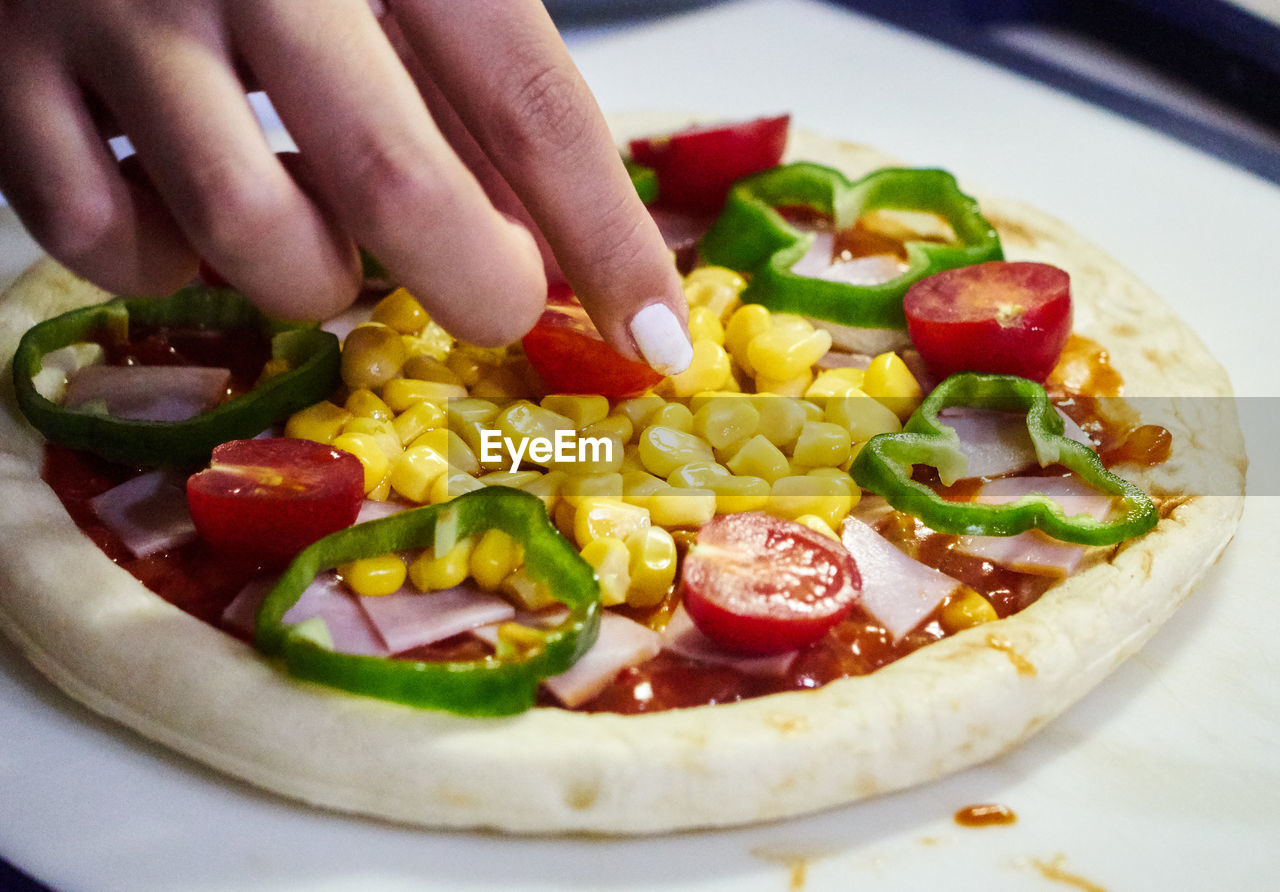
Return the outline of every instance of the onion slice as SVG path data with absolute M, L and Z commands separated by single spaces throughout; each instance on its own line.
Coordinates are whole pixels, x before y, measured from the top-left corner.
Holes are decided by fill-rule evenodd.
M 226 395 L 231 376 L 229 369 L 198 366 L 125 366 L 91 365 L 77 370 L 69 376 L 63 399 L 64 405 L 71 408 L 96 403 L 103 405 L 110 415 L 121 419 L 167 422 L 187 420 L 215 407 Z

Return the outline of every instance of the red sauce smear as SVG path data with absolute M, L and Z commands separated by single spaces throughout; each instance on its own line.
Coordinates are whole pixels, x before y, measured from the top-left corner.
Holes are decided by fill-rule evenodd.
M 1008 807 L 998 804 L 978 804 L 965 807 L 957 811 L 954 816 L 955 822 L 961 826 L 972 827 L 1007 825 L 1015 823 L 1017 819 L 1015 812 Z

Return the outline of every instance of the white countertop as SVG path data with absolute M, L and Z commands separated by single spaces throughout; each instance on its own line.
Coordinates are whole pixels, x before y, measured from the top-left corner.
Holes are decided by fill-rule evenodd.
M 1280 735 L 1280 615 L 1272 556 L 1280 529 L 1275 447 L 1262 438 L 1277 390 L 1274 336 L 1280 329 L 1280 304 L 1271 259 L 1280 225 L 1280 188 L 1126 121 L 962 55 L 814 0 L 744 0 L 622 29 L 590 29 L 570 34 L 573 52 L 605 109 L 677 109 L 735 118 L 791 110 L 799 126 L 874 145 L 915 164 L 945 166 L 980 191 L 1019 197 L 1067 221 L 1138 273 L 1199 331 L 1235 381 L 1251 431 L 1251 497 L 1237 539 L 1191 599 L 1146 648 L 1058 721 L 1005 758 L 914 790 L 807 818 L 754 828 L 636 840 L 526 839 L 406 830 L 307 810 L 232 783 L 90 715 L 52 689 L 3 642 L 0 648 L 0 854 L 47 883 L 66 888 L 477 889 L 554 888 L 752 890 L 877 888 L 1054 889 L 1051 866 L 1104 889 L 1259 888 L 1272 880 L 1280 831 L 1280 772 L 1273 754 Z M 1013 826 L 966 830 L 952 821 L 955 810 L 977 802 L 1001 802 L 1019 815 Z M 0 281 L 36 254 L 10 217 L 0 217 Z

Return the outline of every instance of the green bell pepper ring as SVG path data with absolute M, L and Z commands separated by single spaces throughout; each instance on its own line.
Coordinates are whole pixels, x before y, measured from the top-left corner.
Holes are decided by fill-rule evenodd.
M 21 338 L 13 360 L 13 378 L 17 402 L 25 417 L 50 441 L 97 454 L 110 460 L 135 465 L 191 465 L 206 461 L 214 446 L 229 440 L 256 436 L 273 423 L 328 396 L 340 379 L 340 345 L 336 336 L 309 325 L 288 324 L 269 319 L 235 291 L 193 285 L 164 298 L 119 298 L 100 305 L 76 309 L 35 325 Z M 102 335 L 127 340 L 130 322 L 147 325 L 225 330 L 251 326 L 271 335 L 273 357 L 284 360 L 290 369 L 261 383 L 253 390 L 190 419 L 172 422 L 123 419 L 83 409 L 65 407 L 48 400 L 36 390 L 33 379 L 41 370 L 43 356 L 52 351 Z
M 653 168 L 640 164 L 628 158 L 623 158 L 624 164 L 633 185 L 643 204 L 648 205 L 652 204 L 657 200 L 659 192 L 659 185 L 656 173 Z
M 917 517 L 938 532 L 960 535 L 1010 536 L 1034 528 L 1062 541 L 1084 545 L 1111 545 L 1147 532 L 1159 522 L 1156 506 L 1140 488 L 1107 470 L 1094 450 L 1063 435 L 1064 425 L 1041 385 L 1017 376 L 965 373 L 950 376 L 933 390 L 898 433 L 876 435 L 866 443 L 851 466 L 851 475 L 860 486 L 885 498 L 894 508 Z M 1114 497 L 1122 508 L 1117 516 L 1101 522 L 1086 514 L 1067 516 L 1061 506 L 1046 495 L 1034 493 L 1001 505 L 948 501 L 928 486 L 910 478 L 914 464 L 925 464 L 936 468 L 943 485 L 949 485 L 966 474 L 967 462 L 955 430 L 939 419 L 939 412 L 950 405 L 1026 412 L 1027 426 L 1040 465 L 1059 464 L 1074 472 L 1086 483 Z
M 972 198 L 960 191 L 953 176 L 943 170 L 891 168 L 878 170 L 853 183 L 837 170 L 813 163 L 801 162 L 780 166 L 740 180 L 731 189 L 723 211 L 698 246 L 703 260 L 748 274 L 751 280 L 741 300 L 761 304 L 773 311 L 795 313 L 849 326 L 905 329 L 902 299 L 910 284 L 942 270 L 1004 258 L 999 238 Z M 837 231 L 849 228 L 866 212 L 889 209 L 935 213 L 945 220 L 955 233 L 957 242 L 945 244 L 916 240 L 905 242 L 908 268 L 898 276 L 879 284 L 861 285 L 802 276 L 791 269 L 806 254 L 815 237 L 790 226 L 777 208 L 805 206 L 831 219 Z
M 283 657 L 288 670 L 297 677 L 360 694 L 414 706 L 447 710 L 471 716 L 510 715 L 532 707 L 540 681 L 569 669 L 590 647 L 598 635 L 601 606 L 600 589 L 592 568 L 550 522 L 541 499 L 523 491 L 495 486 L 471 492 L 442 504 L 414 509 L 348 528 L 321 539 L 300 553 L 268 594 L 257 615 L 255 643 L 266 654 Z M 561 624 L 543 631 L 536 647 L 518 651 L 500 646 L 495 656 L 477 661 L 428 662 L 334 652 L 313 634 L 307 623 L 284 625 L 283 617 L 319 573 L 353 560 L 432 545 L 443 535 L 448 543 L 495 528 L 506 532 L 524 547 L 525 568 L 532 579 L 544 584 L 570 611 Z

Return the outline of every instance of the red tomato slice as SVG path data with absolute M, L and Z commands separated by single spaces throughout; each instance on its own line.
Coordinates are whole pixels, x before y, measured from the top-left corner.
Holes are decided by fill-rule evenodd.
M 700 529 L 695 543 L 684 557 L 681 581 L 684 604 L 698 629 L 721 645 L 747 653 L 764 654 L 785 652 L 815 642 L 849 613 L 861 594 L 861 578 L 853 558 L 841 544 L 800 524 L 760 512 L 719 515 Z
M 631 141 L 629 148 L 634 161 L 654 169 L 659 183 L 658 205 L 694 214 L 715 214 L 719 212 L 730 187 L 737 179 L 779 165 L 786 145 L 790 115 L 734 123 L 693 128 L 668 135 Z
M 1012 374 L 1043 382 L 1056 364 L 1071 331 L 1072 313 L 1069 274 L 1058 268 L 1044 263 L 994 261 L 937 273 L 914 284 L 905 294 L 903 306 L 909 335 L 931 372 L 942 378 L 961 371 Z
M 522 340 L 527 358 L 552 392 L 572 394 L 599 394 L 614 400 L 634 396 L 654 387 L 664 377 L 644 363 L 627 359 L 605 343 L 585 311 L 566 286 L 553 286 L 548 296 L 548 305 L 539 321 Z
M 237 558 L 276 565 L 285 563 L 308 545 L 327 534 L 351 525 L 355 521 L 365 494 L 362 464 L 354 455 L 314 441 L 289 438 L 235 440 L 214 448 L 210 467 L 191 476 L 186 486 L 191 515 L 199 534 L 215 548 Z

